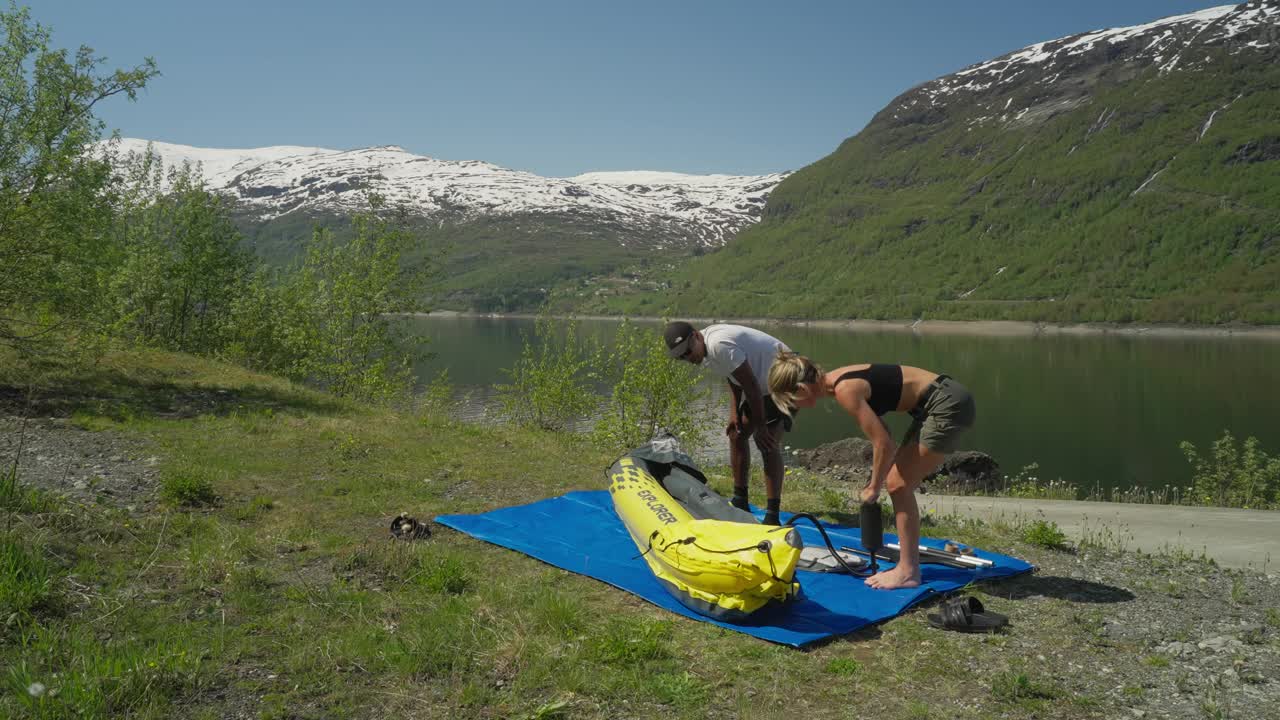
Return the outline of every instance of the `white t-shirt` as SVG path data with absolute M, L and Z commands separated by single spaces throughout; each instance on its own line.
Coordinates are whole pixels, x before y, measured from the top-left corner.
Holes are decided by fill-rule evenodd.
M 738 384 L 731 374 L 745 361 L 749 362 L 762 394 L 768 395 L 768 372 L 780 349 L 790 351 L 789 347 L 777 339 L 761 331 L 742 326 L 729 324 L 714 324 L 701 330 L 706 347 L 706 354 L 701 367 L 729 380 L 734 386 Z

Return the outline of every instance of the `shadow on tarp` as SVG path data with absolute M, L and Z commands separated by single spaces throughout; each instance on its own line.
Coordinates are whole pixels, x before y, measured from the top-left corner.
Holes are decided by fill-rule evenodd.
M 616 513 L 607 491 L 578 491 L 528 504 L 472 515 L 440 515 L 435 521 L 485 541 L 522 552 L 557 567 L 592 577 L 639 596 L 674 613 L 780 644 L 800 647 L 849 633 L 899 615 L 911 606 L 937 594 L 950 592 L 975 582 L 1020 575 L 1034 569 L 1029 563 L 1012 557 L 976 550 L 976 554 L 995 563 L 991 568 L 968 570 L 929 564 L 922 566 L 923 586 L 914 589 L 878 590 L 865 586 L 860 578 L 830 573 L 796 572 L 802 589 L 800 597 L 787 605 L 760 611 L 746 623 L 726 623 L 694 613 L 669 594 L 651 572 Z M 861 546 L 858 529 L 825 524 L 834 545 Z M 805 521 L 797 526 L 806 544 L 823 544 L 818 531 Z M 925 538 L 922 543 L 942 548 L 942 541 Z M 897 542 L 893 535 L 885 534 L 886 541 Z

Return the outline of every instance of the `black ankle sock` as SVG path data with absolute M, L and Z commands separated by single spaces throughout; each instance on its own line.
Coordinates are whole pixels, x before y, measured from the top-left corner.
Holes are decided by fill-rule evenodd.
M 770 525 L 780 525 L 779 515 L 780 509 L 780 499 L 768 499 L 766 513 L 763 520 L 763 524 Z
M 731 501 L 731 505 L 741 510 L 749 511 L 748 492 L 747 488 L 740 488 L 734 487 L 734 495 Z

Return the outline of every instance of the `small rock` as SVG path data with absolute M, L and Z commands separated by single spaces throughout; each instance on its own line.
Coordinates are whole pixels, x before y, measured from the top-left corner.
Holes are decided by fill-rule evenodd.
M 1171 641 L 1156 648 L 1157 652 L 1170 655 L 1183 657 L 1196 654 L 1196 647 L 1189 642 Z
M 1243 643 L 1235 638 L 1227 636 L 1216 636 L 1202 641 L 1197 645 L 1201 649 L 1210 650 L 1216 653 L 1220 653 L 1233 648 L 1242 647 Z

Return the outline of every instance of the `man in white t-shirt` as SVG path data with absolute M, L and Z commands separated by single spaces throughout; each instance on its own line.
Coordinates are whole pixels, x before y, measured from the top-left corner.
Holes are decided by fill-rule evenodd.
M 767 505 L 764 524 L 779 524 L 780 499 L 784 472 L 781 448 L 782 435 L 791 429 L 792 417 L 778 410 L 767 391 L 769 370 L 778 352 L 790 350 L 784 343 L 766 333 L 739 325 L 715 324 L 698 331 L 689 322 L 677 321 L 666 325 L 664 338 L 671 357 L 687 361 L 710 371 L 727 381 L 732 395 L 731 411 L 726 433 L 729 439 L 730 458 L 734 487 L 733 506 L 748 509 L 748 480 L 750 472 L 750 454 L 748 438 L 753 437 L 763 459 Z

